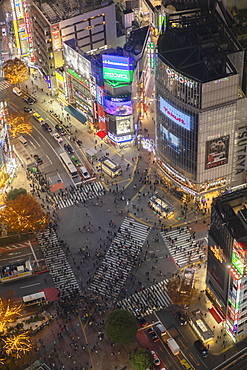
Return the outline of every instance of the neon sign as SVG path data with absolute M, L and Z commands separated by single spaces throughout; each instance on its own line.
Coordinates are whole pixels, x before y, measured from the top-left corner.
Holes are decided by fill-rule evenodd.
M 182 112 L 171 105 L 167 102 L 161 97 L 160 98 L 160 108 L 161 112 L 174 122 L 178 124 L 188 130 L 191 130 L 191 117 L 188 115 Z
M 191 88 L 195 85 L 194 84 L 192 81 L 186 79 L 182 76 L 178 74 L 169 68 L 166 68 L 166 70 L 168 77 L 172 78 L 173 79 L 178 81 L 179 83 L 184 84 Z
M 103 79 L 108 80 L 128 83 L 132 81 L 133 77 L 133 63 L 131 58 L 119 56 L 111 55 L 102 55 L 103 71 Z

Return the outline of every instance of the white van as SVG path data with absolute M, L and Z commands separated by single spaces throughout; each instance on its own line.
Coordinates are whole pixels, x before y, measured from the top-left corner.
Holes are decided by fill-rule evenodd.
M 21 96 L 22 94 L 22 92 L 20 88 L 16 87 L 13 88 L 13 94 L 14 92 L 17 96 Z
M 79 169 L 79 171 L 82 177 L 86 180 L 90 178 L 91 177 L 87 170 L 85 166 L 80 166 Z
M 18 138 L 21 143 L 25 146 L 29 144 L 28 143 L 26 139 L 22 136 L 19 136 Z
M 162 336 L 163 335 L 166 333 L 166 330 L 162 324 L 157 324 L 156 327 Z

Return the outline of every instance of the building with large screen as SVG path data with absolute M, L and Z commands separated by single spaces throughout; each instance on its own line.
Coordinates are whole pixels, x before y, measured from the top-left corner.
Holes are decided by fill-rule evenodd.
M 247 110 L 246 99 L 240 88 L 241 84 L 244 59 L 244 52 L 238 42 L 224 23 L 216 11 L 195 10 L 171 14 L 166 21 L 166 30 L 161 31 L 158 41 L 158 52 L 156 70 L 156 146 L 157 162 L 171 187 L 197 197 L 213 191 L 245 183 L 245 155 L 241 152 L 246 124 Z
M 211 312 L 217 321 L 225 322 L 227 329 L 229 333 L 235 341 L 239 341 L 247 336 L 247 320 L 246 318 L 247 304 L 247 210 L 246 206 L 247 202 L 247 187 L 243 185 L 242 189 L 227 192 L 222 196 L 214 200 L 212 207 L 211 218 L 211 223 L 208 240 L 208 259 L 206 285 L 207 285 L 207 294 L 213 305 Z

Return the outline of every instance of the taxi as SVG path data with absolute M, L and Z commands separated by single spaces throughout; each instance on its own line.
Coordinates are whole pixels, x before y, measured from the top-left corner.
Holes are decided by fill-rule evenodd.
M 34 119 L 41 123 L 44 122 L 44 119 L 36 112 L 34 113 L 33 114 Z

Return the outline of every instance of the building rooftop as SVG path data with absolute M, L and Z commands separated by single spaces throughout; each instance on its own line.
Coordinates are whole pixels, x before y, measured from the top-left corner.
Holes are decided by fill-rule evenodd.
M 158 42 L 158 51 L 161 58 L 166 63 L 184 75 L 201 82 L 206 82 L 230 76 L 237 73 L 228 56 L 235 53 L 242 51 L 242 48 L 229 29 L 220 17 L 216 11 L 209 12 L 206 10 L 197 9 L 192 11 L 186 11 L 170 14 L 168 17 L 166 28 L 159 37 Z
M 87 12 L 92 11 L 96 9 L 102 8 L 111 4 L 112 4 L 112 0 L 105 0 L 107 1 L 101 0 L 59 0 L 61 1 L 55 0 L 56 1 L 51 0 L 47 0 L 44 2 L 41 0 L 33 0 L 35 5 L 39 8 L 50 23 L 53 23 L 68 19 Z
M 242 189 L 234 191 L 230 191 L 222 196 L 215 199 L 215 207 L 221 216 L 222 222 L 226 224 L 226 226 L 230 233 L 237 241 L 241 243 L 247 247 L 247 207 L 246 209 L 247 203 L 247 187 L 242 188 Z
M 131 31 L 129 38 L 127 42 L 124 46 L 124 50 L 129 53 L 131 53 L 135 55 L 139 55 L 142 51 L 146 44 L 145 41 L 146 40 L 149 33 L 149 26 L 145 26 L 136 30 Z

